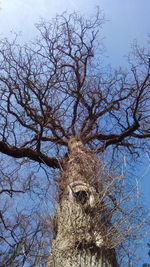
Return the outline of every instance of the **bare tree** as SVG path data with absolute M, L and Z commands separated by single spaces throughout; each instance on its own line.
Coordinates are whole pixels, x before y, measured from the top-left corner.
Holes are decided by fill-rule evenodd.
M 150 117 L 149 110 L 150 74 L 149 53 L 135 45 L 133 54 L 134 60 L 130 61 L 130 69 L 125 71 L 121 69 L 113 71 L 109 67 L 104 68 L 101 63 L 101 57 L 102 49 L 99 32 L 104 21 L 103 15 L 99 12 L 91 19 L 87 20 L 74 13 L 69 15 L 65 13 L 49 22 L 42 22 L 36 25 L 39 32 L 36 41 L 23 46 L 18 43 L 17 36 L 12 42 L 5 39 L 0 42 L 0 111 L 1 117 L 0 126 L 0 148 L 2 164 L 1 171 L 2 181 L 0 185 L 0 196 L 3 200 L 0 216 L 2 226 L 0 241 L 4 248 L 0 252 L 3 266 L 24 266 L 25 262 L 33 266 L 45 266 L 46 262 L 47 248 L 52 247 L 46 267 L 59 266 L 117 266 L 123 257 L 117 253 L 119 246 L 125 250 L 124 243 L 133 239 L 137 224 L 142 227 L 143 210 L 138 208 L 135 212 L 133 195 L 135 190 L 127 186 L 127 182 L 122 179 L 120 175 L 113 177 L 114 173 L 104 169 L 103 154 L 108 153 L 107 163 L 111 166 L 126 153 L 129 160 L 136 158 L 140 152 L 149 149 L 148 139 L 150 135 Z M 49 217 L 43 207 L 45 202 L 49 204 Z M 55 204 L 58 203 L 57 210 L 54 216 Z M 22 198 L 17 194 L 26 196 L 21 204 Z M 130 207 L 127 201 L 131 200 Z M 52 234 L 53 230 L 53 240 L 51 245 Z

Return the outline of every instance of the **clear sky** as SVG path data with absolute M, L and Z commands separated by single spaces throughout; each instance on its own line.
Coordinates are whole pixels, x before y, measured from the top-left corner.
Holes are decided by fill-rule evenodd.
M 100 8 L 104 10 L 106 17 L 107 21 L 104 27 L 104 37 L 106 38 L 106 42 L 105 42 L 110 61 L 115 65 L 117 65 L 123 61 L 123 56 L 127 54 L 134 39 L 136 39 L 142 44 L 146 42 L 147 38 L 147 34 L 150 30 L 149 28 L 150 22 L 150 0 L 87 0 L 18 0 L 1 0 L 0 3 L 1 8 L 0 15 L 0 33 L 3 33 L 3 35 L 8 36 L 11 30 L 14 30 L 18 32 L 21 31 L 25 39 L 32 37 L 34 30 L 35 32 L 34 24 L 38 21 L 40 17 L 47 19 L 54 17 L 56 13 L 61 13 L 65 10 L 69 11 L 78 11 L 82 14 L 86 16 L 93 13 L 96 6 L 100 6 Z
M 108 56 L 107 61 L 111 63 L 115 67 L 122 64 L 125 64 L 125 55 L 127 55 L 130 50 L 131 44 L 136 38 L 140 45 L 143 45 L 147 43 L 147 37 L 150 32 L 150 0 L 75 0 L 1 0 L 0 3 L 1 10 L 0 11 L 0 36 L 6 37 L 4 36 L 10 37 L 10 33 L 12 30 L 16 32 L 21 32 L 24 40 L 32 39 L 35 34 L 34 24 L 38 22 L 39 18 L 43 18 L 47 20 L 55 17 L 56 13 L 59 14 L 67 10 L 68 12 L 77 11 L 86 16 L 94 14 L 96 6 L 99 6 L 104 12 L 107 20 L 103 28 L 104 43 L 106 47 Z M 141 168 L 141 173 L 145 173 L 142 184 L 143 196 L 145 202 L 148 207 L 150 207 L 150 160 L 146 157 L 145 169 Z

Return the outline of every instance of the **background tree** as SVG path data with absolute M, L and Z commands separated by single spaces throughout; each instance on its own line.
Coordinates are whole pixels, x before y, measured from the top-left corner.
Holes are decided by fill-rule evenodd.
M 146 263 L 145 263 L 141 266 L 145 267 L 149 267 L 150 265 L 150 264 Z M 147 247 L 150 248 L 150 244 L 148 243 L 147 242 Z M 150 256 L 150 249 L 148 252 L 148 256 Z
M 91 266 L 91 258 L 94 254 L 92 262 L 98 266 L 103 266 L 103 262 L 113 266 L 117 265 L 116 259 L 122 263 L 122 250 L 127 254 L 125 243 L 131 242 L 137 232 L 136 225 L 143 225 L 143 210 L 134 205 L 134 198 L 135 188 L 129 186 L 128 180 L 110 170 L 110 166 L 114 168 L 118 163 L 118 158 L 122 161 L 124 154 L 128 155 L 128 160 L 135 159 L 141 151 L 149 151 L 148 139 L 150 135 L 149 98 L 150 68 L 148 52 L 134 45 L 129 71 L 120 69 L 114 71 L 109 67 L 103 67 L 101 58 L 102 48 L 99 32 L 104 21 L 103 15 L 98 12 L 91 20 L 86 20 L 74 13 L 58 16 L 50 22 L 42 22 L 36 25 L 40 34 L 34 42 L 23 46 L 18 43 L 17 37 L 12 41 L 5 39 L 0 42 L 0 102 L 1 126 L 0 131 L 1 139 L 0 143 L 1 161 L 1 187 L 0 196 L 3 201 L 0 214 L 1 226 L 1 248 L 0 253 L 2 266 L 23 266 L 27 263 L 31 266 L 45 266 L 50 245 L 50 241 L 54 238 L 48 266 L 60 265 L 60 258 L 67 267 L 72 260 L 72 266 L 78 266 L 80 260 L 86 259 L 81 265 Z M 55 217 L 54 215 L 57 201 L 59 205 Z M 71 220 L 69 224 L 68 213 L 71 209 Z M 72 256 L 68 253 L 69 249 L 73 250 Z M 72 221 L 76 222 L 72 229 Z M 129 253 L 129 264 L 131 257 Z M 73 263 L 76 257 L 77 262 Z

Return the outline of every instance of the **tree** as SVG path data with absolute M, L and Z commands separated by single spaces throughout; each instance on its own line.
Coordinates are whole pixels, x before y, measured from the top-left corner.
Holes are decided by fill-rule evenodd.
M 149 267 L 150 265 L 150 264 L 146 263 L 145 263 L 141 266 L 144 267 Z M 147 244 L 148 248 L 150 248 L 150 244 L 148 242 Z M 148 256 L 150 256 L 150 249 L 148 252 Z
M 87 20 L 74 13 L 69 15 L 65 13 L 48 23 L 41 21 L 37 26 L 39 34 L 35 42 L 27 45 L 20 45 L 16 38 L 11 41 L 5 39 L 0 42 L 0 102 L 1 125 L 0 132 L 1 172 L 2 180 L 0 193 L 4 203 L 1 209 L 0 218 L 2 226 L 1 235 L 1 265 L 6 266 L 24 266 L 25 262 L 33 266 L 45 266 L 48 245 L 53 236 L 51 252 L 46 267 L 59 266 L 118 266 L 119 258 L 117 252 L 117 248 L 127 241 L 134 239 L 137 224 L 141 226 L 143 215 L 142 210 L 134 206 L 132 197 L 134 189 L 126 186 L 127 182 L 112 172 L 104 169 L 103 155 L 108 152 L 107 163 L 116 167 L 117 159 L 126 153 L 129 160 L 136 158 L 141 151 L 148 151 L 148 140 L 150 136 L 149 97 L 150 74 L 149 53 L 135 45 L 133 55 L 135 61 L 130 61 L 130 71 L 125 71 L 121 69 L 113 71 L 110 67 L 104 68 L 101 61 L 102 48 L 99 37 L 99 31 L 104 21 L 102 14 L 98 11 L 94 19 Z M 48 203 L 52 215 L 46 213 L 42 203 Z M 53 195 L 54 207 L 58 203 L 56 214 L 50 200 Z M 17 194 L 25 194 L 24 201 L 20 206 L 21 198 Z M 130 207 L 126 200 L 131 199 Z M 28 202 L 30 207 L 26 207 Z

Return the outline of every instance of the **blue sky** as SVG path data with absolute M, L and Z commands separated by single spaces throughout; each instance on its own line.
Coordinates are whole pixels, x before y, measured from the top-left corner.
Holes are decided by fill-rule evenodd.
M 102 10 L 104 10 L 106 17 L 107 21 L 104 26 L 104 32 L 105 42 L 109 59 L 116 66 L 124 60 L 123 56 L 127 55 L 131 45 L 131 44 L 135 38 L 142 44 L 146 43 L 147 37 L 147 33 L 149 32 L 150 18 L 149 14 L 150 12 L 150 0 L 87 0 L 89 1 L 83 0 L 13 0 L 1 0 L 0 3 L 1 8 L 0 15 L 0 33 L 8 36 L 11 30 L 14 30 L 18 32 L 21 31 L 25 39 L 30 39 L 35 31 L 34 25 L 40 17 L 47 19 L 54 17 L 56 13 L 60 13 L 65 10 L 69 11 L 78 11 L 82 14 L 87 16 L 93 14 L 95 7 L 99 5 Z
M 6 37 L 10 37 L 11 31 L 21 32 L 24 40 L 30 40 L 35 34 L 35 29 L 34 25 L 41 17 L 47 20 L 64 11 L 67 10 L 68 12 L 77 11 L 86 16 L 94 14 L 96 6 L 99 6 L 104 12 L 107 20 L 103 28 L 104 43 L 106 47 L 107 53 L 106 51 L 107 56 L 106 61 L 116 67 L 119 65 L 125 65 L 126 60 L 126 56 L 130 50 L 133 40 L 137 39 L 138 43 L 142 45 L 146 45 L 148 32 L 150 33 L 150 0 L 100 0 L 102 1 L 94 0 L 52 0 L 1 0 L 0 3 L 1 10 L 0 11 L 0 36 Z M 143 174 L 142 182 L 140 186 L 143 193 L 143 200 L 146 206 L 150 208 L 150 160 L 146 154 L 144 161 L 146 162 L 139 172 L 139 177 Z

